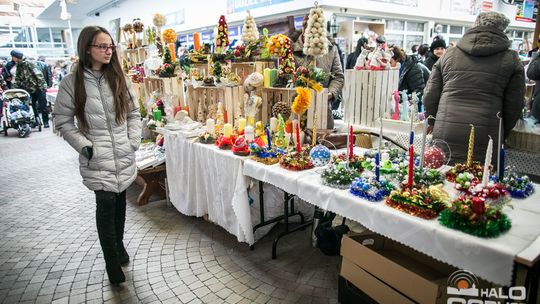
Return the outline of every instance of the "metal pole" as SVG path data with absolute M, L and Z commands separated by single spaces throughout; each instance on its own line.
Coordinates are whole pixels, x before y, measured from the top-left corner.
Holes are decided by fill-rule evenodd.
M 75 52 L 74 43 L 72 29 L 70 19 L 66 20 L 68 21 L 69 34 L 70 38 L 70 43 L 71 55 L 75 55 Z

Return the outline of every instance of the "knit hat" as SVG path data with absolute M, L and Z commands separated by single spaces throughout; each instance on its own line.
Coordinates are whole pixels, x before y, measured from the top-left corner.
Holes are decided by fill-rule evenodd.
M 436 39 L 431 43 L 430 50 L 432 52 L 436 49 L 441 47 L 446 49 L 447 47 L 446 43 L 444 39 Z
M 19 59 L 22 59 L 24 55 L 23 54 L 21 51 L 16 50 L 12 50 L 10 53 L 11 56 Z
M 493 27 L 501 31 L 505 31 L 510 22 L 510 20 L 503 14 L 496 12 L 483 12 L 478 15 L 473 25 L 473 27 L 480 26 L 486 26 Z

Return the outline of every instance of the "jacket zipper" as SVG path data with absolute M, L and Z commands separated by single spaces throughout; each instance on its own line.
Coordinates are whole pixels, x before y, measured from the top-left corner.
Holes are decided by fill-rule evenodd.
M 112 130 L 112 125 L 109 117 L 107 112 L 108 112 L 105 105 L 101 86 L 101 80 L 104 76 L 102 74 L 99 79 L 94 75 L 92 74 L 93 77 L 96 78 L 98 84 L 98 88 L 100 95 L 100 100 L 102 104 L 107 123 L 107 125 L 111 139 L 113 151 L 113 155 L 115 166 L 115 172 L 116 178 L 118 185 L 116 186 L 120 187 L 118 175 L 119 175 L 118 170 L 118 165 L 116 153 L 115 142 L 114 136 Z

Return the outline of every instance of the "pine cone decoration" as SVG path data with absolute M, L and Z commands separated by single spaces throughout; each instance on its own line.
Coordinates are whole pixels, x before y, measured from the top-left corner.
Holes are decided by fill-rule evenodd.
M 286 120 L 290 117 L 291 113 L 291 109 L 288 103 L 281 101 L 279 102 L 277 102 L 272 108 L 272 114 L 274 117 L 278 117 L 278 114 L 281 114 L 284 120 Z

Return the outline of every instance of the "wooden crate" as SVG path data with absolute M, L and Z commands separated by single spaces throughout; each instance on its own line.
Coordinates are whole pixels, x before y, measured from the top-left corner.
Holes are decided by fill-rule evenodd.
M 134 66 L 139 64 L 143 64 L 146 59 L 147 55 L 145 49 L 141 47 L 142 48 L 128 49 L 124 51 L 127 58 L 130 66 Z
M 236 124 L 239 117 L 243 116 L 243 109 L 244 91 L 242 86 L 228 87 L 207 87 L 205 86 L 196 88 L 188 84 L 186 94 L 187 104 L 190 110 L 189 113 L 190 117 L 194 120 L 198 120 L 203 123 L 208 118 L 209 110 L 209 106 L 214 105 L 217 107 L 218 102 L 222 102 L 224 108 L 227 113 L 227 122 Z M 203 106 L 202 113 L 203 111 L 204 120 L 199 118 L 199 105 Z
M 530 152 L 537 153 L 540 151 L 540 134 L 512 130 L 506 141 L 509 147 L 517 150 Z
M 263 104 L 261 111 L 261 119 L 265 125 L 272 115 L 271 109 L 277 102 L 284 101 L 291 105 L 296 94 L 296 89 L 286 88 L 261 88 L 261 95 Z M 320 94 L 312 90 L 312 98 L 310 106 L 307 112 L 307 128 L 312 128 L 313 126 L 314 113 L 317 113 L 317 128 L 322 129 L 327 129 L 328 93 L 327 89 L 324 89 Z
M 183 80 L 178 77 L 165 78 L 155 77 L 144 77 L 144 85 L 146 93 L 146 99 L 148 99 L 155 90 L 163 95 L 172 95 L 175 101 L 175 106 L 186 106 L 185 101 Z
M 378 121 L 382 111 L 383 117 L 389 117 L 392 103 L 392 94 L 394 90 L 397 90 L 399 81 L 399 70 L 386 70 L 382 71 L 360 70 L 345 70 L 345 82 L 343 90 L 344 102 L 344 122 L 351 124 L 370 127 L 374 126 L 374 121 Z
M 265 68 L 275 68 L 275 62 L 271 61 L 256 61 L 254 62 L 235 62 L 231 63 L 231 67 L 232 71 L 236 73 L 240 77 L 241 81 L 240 84 L 242 85 L 245 79 L 252 73 L 256 71 L 262 74 Z M 198 69 L 201 75 L 208 75 L 208 63 L 197 63 L 192 65 L 192 68 Z

